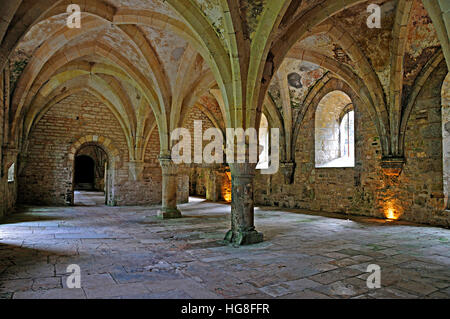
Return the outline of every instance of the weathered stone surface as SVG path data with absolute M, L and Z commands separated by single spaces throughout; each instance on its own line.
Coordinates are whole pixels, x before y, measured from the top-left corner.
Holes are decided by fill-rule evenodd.
M 331 81 L 327 88 L 317 99 L 318 102 L 327 92 L 338 89 L 343 90 L 350 96 L 355 104 L 356 164 L 354 168 L 315 168 L 314 150 L 315 110 L 311 106 L 306 112 L 299 134 L 295 156 L 296 167 L 293 185 L 285 185 L 282 171 L 273 176 L 257 174 L 255 180 L 255 200 L 257 204 L 290 208 L 297 208 L 380 217 L 387 217 L 389 210 L 392 209 L 397 218 L 417 222 L 448 226 L 450 216 L 444 212 L 444 198 L 438 193 L 443 190 L 442 177 L 442 147 L 432 132 L 439 128 L 439 119 L 436 118 L 438 125 L 434 122 L 424 122 L 421 116 L 422 113 L 436 110 L 436 104 L 440 103 L 442 81 L 447 71 L 441 63 L 418 97 L 410 118 L 405 140 L 405 158 L 398 163 L 405 161 L 404 165 L 398 164 L 395 168 L 394 176 L 385 176 L 383 161 L 378 134 L 366 108 L 357 102 L 359 98 L 338 81 Z
M 1 2 L 0 29 L 0 224 L 15 211 L 17 204 L 62 206 L 81 205 L 89 211 L 95 205 L 120 206 L 110 211 L 115 214 L 84 224 L 83 219 L 74 221 L 65 215 L 45 217 L 56 212 L 45 206 L 30 219 L 20 219 L 15 234 L 0 230 L 0 240 L 6 247 L 0 250 L 0 273 L 8 283 L 1 297 L 86 297 L 135 298 L 189 298 L 195 295 L 177 287 L 163 291 L 149 289 L 140 281 L 184 280 L 179 273 L 191 273 L 200 287 L 191 283 L 197 297 L 205 286 L 209 296 L 298 298 L 311 297 L 373 298 L 415 296 L 434 299 L 449 293 L 441 265 L 447 265 L 449 256 L 441 246 L 404 235 L 397 237 L 370 224 L 327 224 L 321 213 L 338 213 L 334 217 L 369 216 L 376 225 L 396 228 L 395 219 L 450 228 L 449 173 L 449 125 L 450 8 L 447 0 L 300 1 L 134 0 L 82 0 L 81 26 L 71 27 L 64 2 L 48 7 L 46 0 L 32 1 L 10 0 Z M 254 164 L 208 163 L 201 157 L 206 146 L 214 143 L 217 157 L 227 146 L 220 137 L 230 137 L 228 129 L 259 129 L 260 166 L 281 164 L 277 173 L 271 175 L 255 172 Z M 77 260 L 83 267 L 83 275 L 92 276 L 92 283 L 103 278 L 120 292 L 111 294 L 92 285 L 74 293 L 59 284 L 65 271 L 63 263 Z M 215 211 L 220 200 L 231 204 L 231 227 L 223 225 L 220 213 L 203 224 L 196 207 L 184 207 L 183 220 L 179 206 L 189 202 L 189 195 L 207 197 L 203 207 Z M 374 261 L 385 269 L 388 288 L 375 293 L 361 288 L 365 266 Z M 182 149 L 194 162 L 176 166 L 171 162 L 175 131 L 179 127 L 192 143 Z M 257 210 L 269 222 L 276 218 L 284 229 L 255 226 L 255 205 L 304 210 L 301 219 L 283 211 Z M 380 6 L 380 25 L 371 25 L 370 5 Z M 264 264 L 276 276 L 248 275 L 249 269 L 259 271 Z M 203 281 L 199 273 L 209 271 L 208 266 L 221 268 Z M 81 157 L 85 159 L 87 180 L 80 178 Z M 279 130 L 280 138 L 264 133 L 268 128 Z M 82 194 L 80 189 L 94 189 L 105 194 Z M 307 228 L 312 240 L 295 231 Z M 223 247 L 223 234 L 229 228 L 225 241 L 233 245 Z M 267 158 L 280 150 L 279 161 Z M 416 277 L 422 274 L 421 280 L 405 280 L 405 276 Z M 29 239 L 30 232 L 39 233 L 39 238 Z M 346 237 L 347 230 L 361 241 Z M 17 292 L 8 288 L 16 282 Z M 120 220 L 125 230 L 115 226 Z M 249 246 L 235 252 L 238 245 Z M 148 248 L 157 255 L 143 253 Z M 376 237 L 362 237 L 367 232 Z
M 232 192 L 231 215 L 231 230 L 225 235 L 225 241 L 237 245 L 248 245 L 260 243 L 263 239 L 263 234 L 256 231 L 254 224 L 254 215 L 253 182 L 256 164 L 246 163 L 241 164 L 237 163 L 230 164 L 232 180 Z
M 266 234 L 266 242 L 237 249 L 221 243 L 223 233 L 229 226 L 228 216 L 231 210 L 230 205 L 206 203 L 192 198 L 191 203 L 179 205 L 180 211 L 189 216 L 178 220 L 161 220 L 156 218 L 158 208 L 91 206 L 54 208 L 28 207 L 7 219 L 7 223 L 0 226 L 3 238 L 0 248 L 0 259 L 13 262 L 0 271 L 0 298 L 7 298 L 202 298 L 386 298 L 449 298 L 449 275 L 450 256 L 447 243 L 450 238 L 447 231 L 429 227 L 410 224 L 380 222 L 359 217 L 354 218 L 350 221 L 330 215 L 316 216 L 308 222 L 304 222 L 309 216 L 298 211 L 256 210 L 255 217 L 258 228 Z M 370 290 L 366 285 L 368 264 L 378 264 L 381 268 L 381 289 Z M 67 267 L 72 263 L 81 267 L 81 289 L 67 289 Z M 66 238 L 76 234 L 100 234 L 96 238 Z M 21 237 L 20 246 L 14 240 Z M 97 221 L 92 224 L 93 214 Z

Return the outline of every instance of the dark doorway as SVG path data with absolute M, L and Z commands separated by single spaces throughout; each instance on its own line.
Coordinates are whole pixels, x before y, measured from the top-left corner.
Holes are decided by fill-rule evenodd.
M 108 183 L 109 178 L 107 173 L 108 169 L 108 154 L 100 147 L 93 143 L 86 143 L 76 153 L 74 164 L 74 173 L 73 178 L 74 192 L 73 196 L 74 200 L 74 205 L 89 206 L 98 206 L 106 204 L 108 202 L 107 198 Z
M 74 176 L 75 190 L 95 190 L 95 164 L 94 160 L 90 157 L 85 155 L 80 155 L 75 158 L 75 172 Z

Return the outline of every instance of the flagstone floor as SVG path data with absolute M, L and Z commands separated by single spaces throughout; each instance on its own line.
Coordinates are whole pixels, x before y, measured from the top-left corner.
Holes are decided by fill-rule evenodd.
M 236 248 L 224 245 L 221 241 L 229 226 L 230 205 L 206 202 L 194 197 L 189 204 L 180 205 L 184 218 L 176 220 L 157 220 L 155 207 L 117 207 L 93 206 L 104 202 L 102 193 L 93 194 L 77 193 L 79 206 L 71 207 L 24 207 L 17 213 L 8 217 L 0 226 L 0 298 L 264 298 L 450 298 L 450 230 L 439 228 L 361 218 L 346 219 L 340 215 L 311 214 L 294 210 L 284 211 L 266 208 L 258 209 L 255 214 L 257 229 L 265 234 L 265 242 L 256 245 Z M 367 289 L 368 264 L 378 264 L 381 268 L 381 289 Z M 77 264 L 81 269 L 81 289 L 67 289 L 67 266 Z

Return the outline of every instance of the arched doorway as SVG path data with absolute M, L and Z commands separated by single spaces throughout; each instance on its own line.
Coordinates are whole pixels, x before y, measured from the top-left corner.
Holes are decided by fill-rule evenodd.
M 116 200 L 115 192 L 116 186 L 116 171 L 121 164 L 120 152 L 118 150 L 110 139 L 102 136 L 87 135 L 74 142 L 68 153 L 68 166 L 70 167 L 71 181 L 68 185 L 67 190 L 66 201 L 68 205 L 72 205 L 76 204 L 76 194 L 74 180 L 75 159 L 77 156 L 84 155 L 90 156 L 97 163 L 95 167 L 96 176 L 95 181 L 95 189 L 100 190 L 101 197 L 102 201 L 93 204 L 106 204 L 110 206 L 116 206 Z
M 74 205 L 92 206 L 103 205 L 106 203 L 106 191 L 107 179 L 108 155 L 102 148 L 94 143 L 85 143 L 75 154 L 73 179 L 74 191 Z

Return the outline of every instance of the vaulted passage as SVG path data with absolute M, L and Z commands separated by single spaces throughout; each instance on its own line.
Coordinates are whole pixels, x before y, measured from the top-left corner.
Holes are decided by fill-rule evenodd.
M 0 298 L 47 297 L 230 297 L 268 297 L 449 298 L 450 156 L 450 58 L 448 1 L 436 0 L 281 0 L 259 1 L 229 0 L 99 0 L 0 0 Z M 75 263 L 91 276 L 81 290 L 71 291 L 64 286 L 62 268 Z M 382 267 L 384 281 L 381 288 L 367 288 L 364 274 L 371 263 Z M 55 254 L 60 254 L 53 272 L 48 270 Z M 168 280 L 166 285 L 148 282 Z M 99 281 L 109 283 L 97 288 Z
M 88 156 L 84 155 L 78 155 L 75 160 L 75 171 L 74 178 L 75 190 L 94 190 L 95 178 L 95 174 L 96 164 L 92 158 Z

